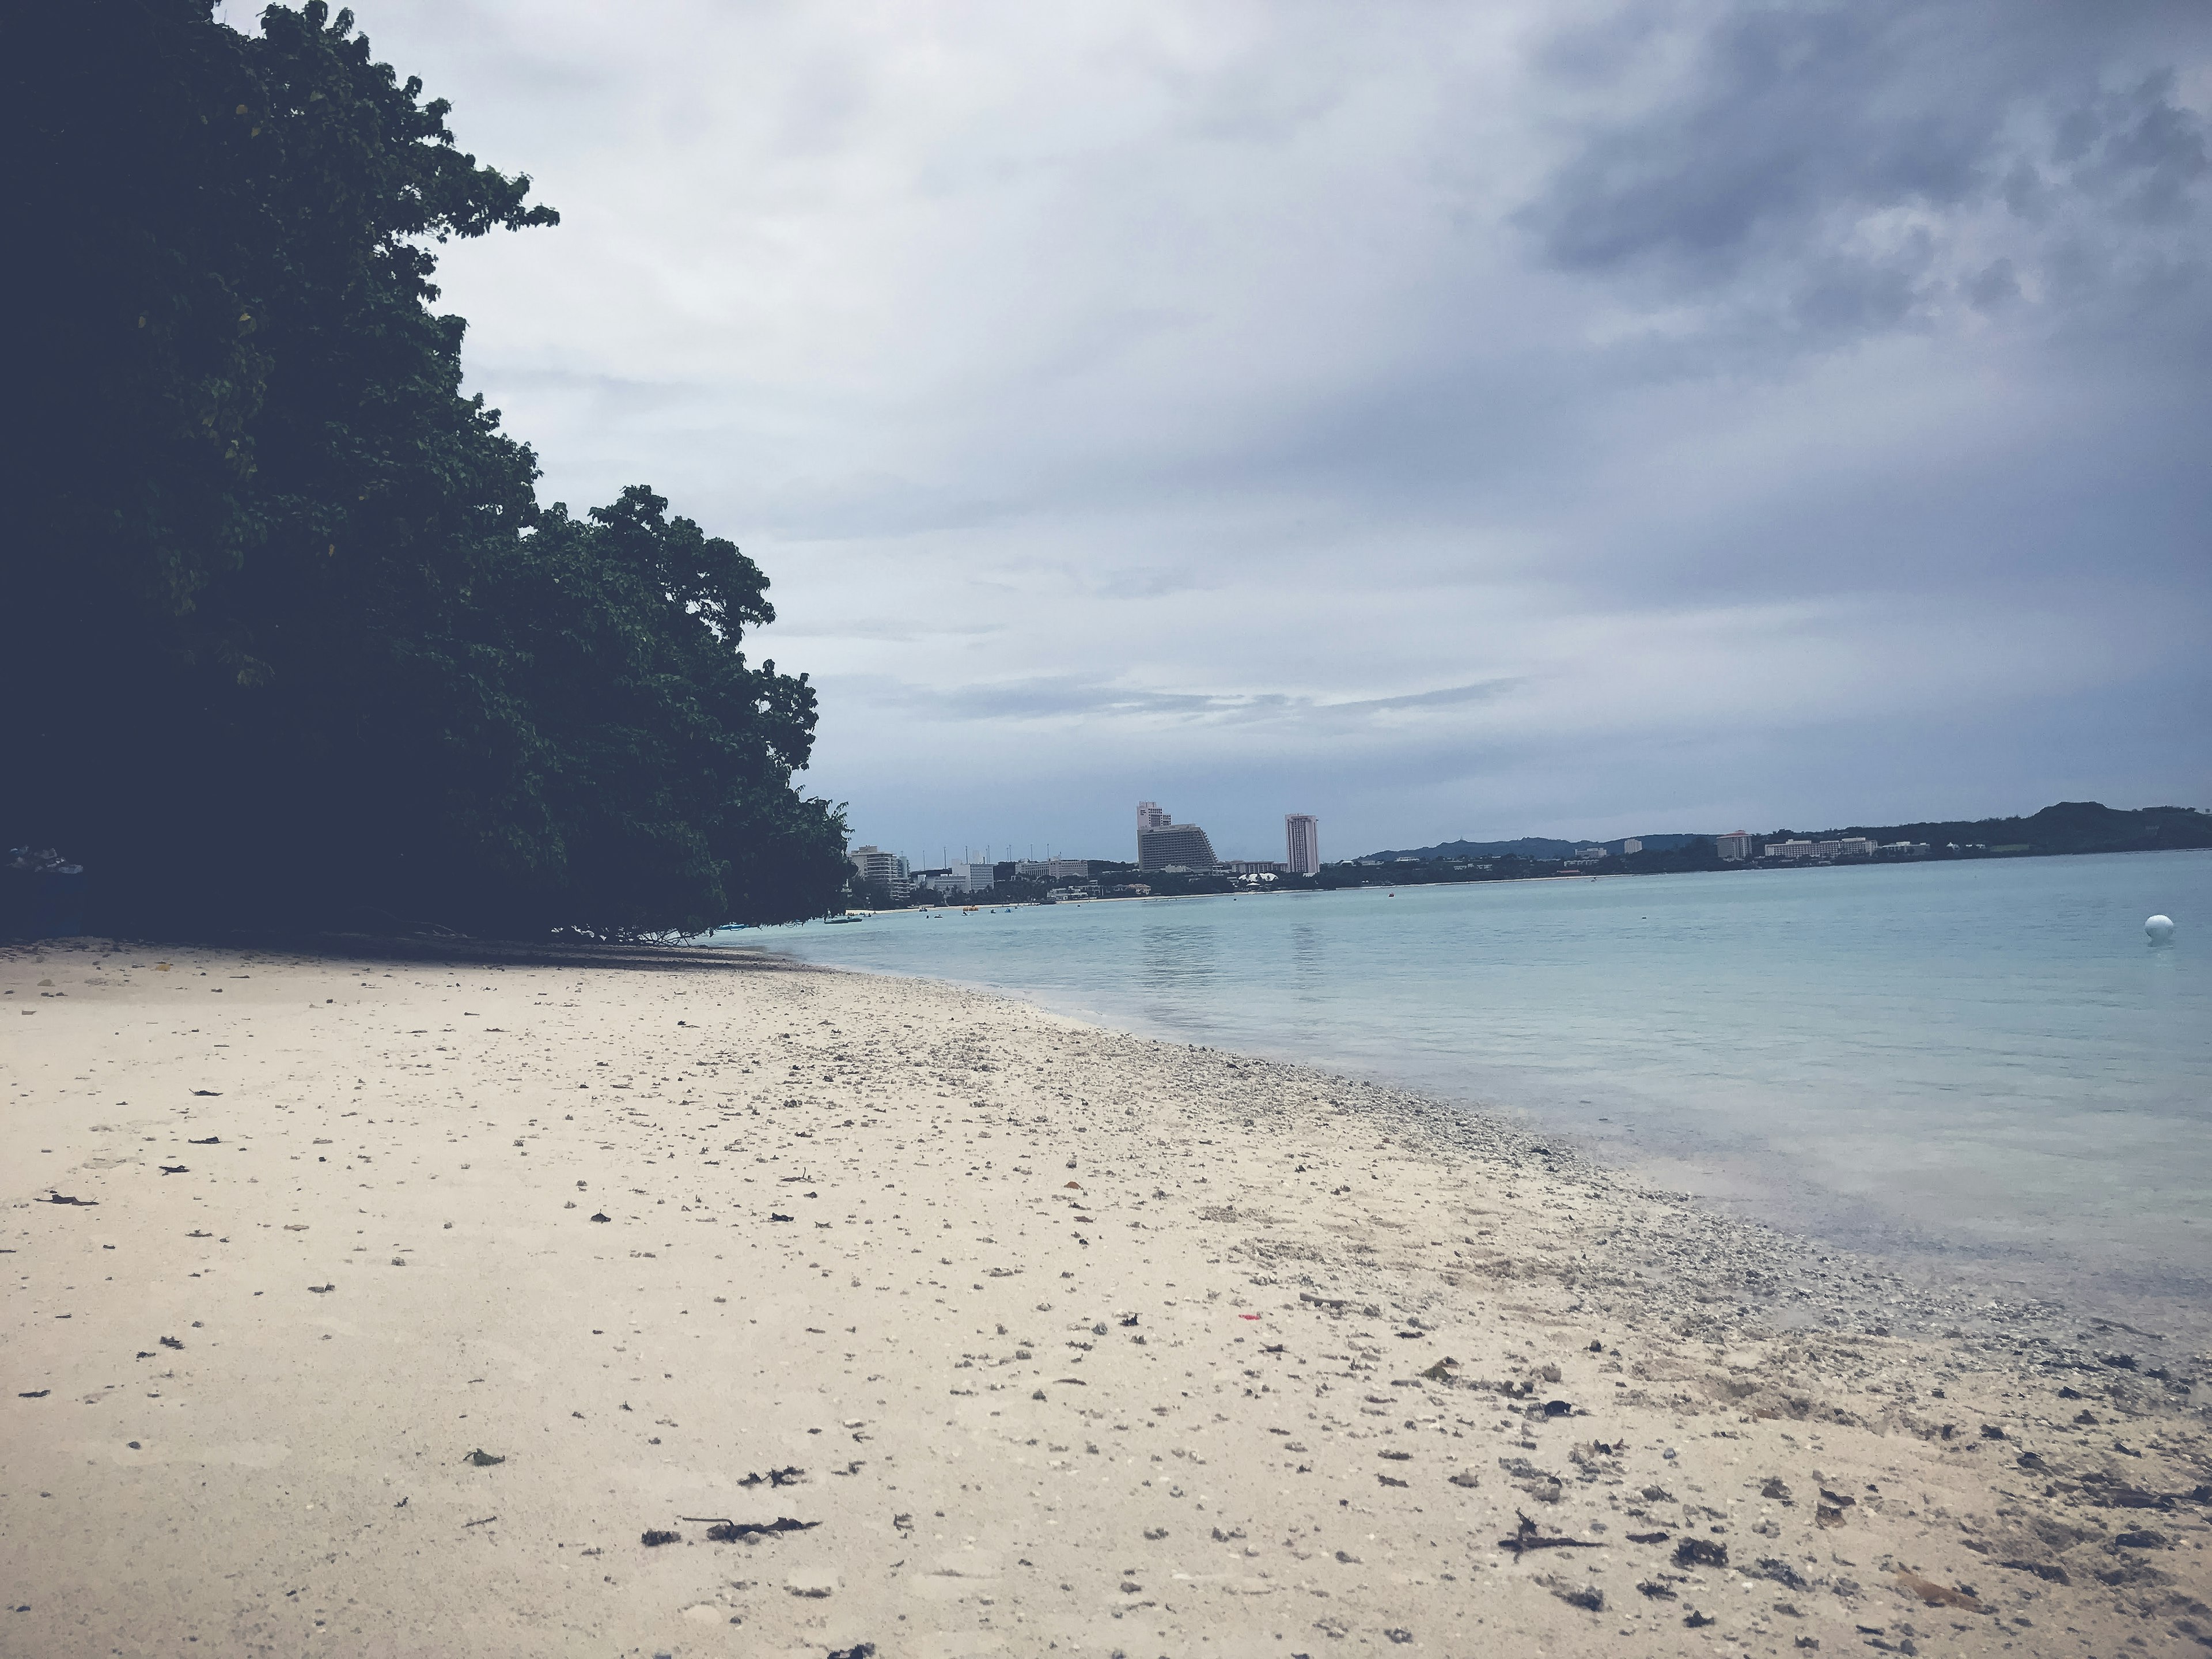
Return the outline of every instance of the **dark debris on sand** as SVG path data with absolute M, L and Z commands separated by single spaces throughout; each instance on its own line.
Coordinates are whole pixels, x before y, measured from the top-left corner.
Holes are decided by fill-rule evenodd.
M 1596 1541 L 1542 1534 L 1536 1523 L 1523 1513 L 1516 1511 L 1518 1525 L 1514 1537 L 1498 1540 L 1498 1547 L 1510 1550 L 1518 1557 L 1529 1551 L 1558 1548 L 1602 1548 L 1603 1545 Z
M 739 1522 L 727 1517 L 684 1516 L 679 1518 L 690 1522 L 711 1522 L 707 1534 L 708 1540 L 720 1542 L 748 1540 L 768 1535 L 811 1529 L 820 1525 L 820 1522 L 801 1522 L 790 1517 L 780 1517 L 770 1522 Z M 674 1534 L 661 1535 L 662 1541 L 672 1540 Z M 657 1535 L 650 1533 L 645 1535 L 649 1543 Z

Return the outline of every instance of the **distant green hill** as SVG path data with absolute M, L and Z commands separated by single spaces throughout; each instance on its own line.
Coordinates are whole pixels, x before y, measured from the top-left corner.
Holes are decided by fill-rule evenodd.
M 1884 842 L 1902 840 L 1928 842 L 1939 848 L 1950 844 L 2018 848 L 2034 854 L 2093 853 L 2212 847 L 2212 813 L 2180 806 L 2154 806 L 2132 810 L 2114 809 L 2095 802 L 2061 802 L 2027 817 L 1913 823 L 1808 831 L 1781 830 L 1771 832 L 1765 839 L 1813 838 L 1864 836 Z
M 1407 858 L 1423 860 L 1462 858 L 1491 859 L 1510 856 L 1533 860 L 1563 860 L 1590 846 L 1601 846 L 1618 856 L 1625 845 L 1621 839 L 1602 842 L 1563 840 L 1533 836 L 1498 842 L 1456 841 L 1425 848 L 1382 851 L 1362 856 L 1381 861 Z M 1708 836 L 1670 832 L 1639 837 L 1647 851 L 1672 851 Z
M 1954 843 L 2039 855 L 2212 847 L 2212 813 L 2179 805 L 2116 810 L 2095 802 L 2061 802 L 2027 817 L 1867 825 L 1808 830 L 1778 829 L 1758 838 L 1762 841 L 1865 836 L 1884 842 L 1906 841 L 1927 842 L 1939 850 Z M 1622 840 L 1597 842 L 1533 836 L 1498 842 L 1455 841 L 1424 848 L 1388 850 L 1364 855 L 1375 860 L 1521 858 L 1534 860 L 1565 860 L 1584 848 L 1600 844 L 1617 857 L 1622 854 Z M 1710 835 L 1667 833 L 1640 836 L 1646 854 L 1670 853 L 1712 838 Z

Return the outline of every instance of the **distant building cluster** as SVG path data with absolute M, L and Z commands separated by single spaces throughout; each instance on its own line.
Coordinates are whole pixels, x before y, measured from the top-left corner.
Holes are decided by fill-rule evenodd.
M 1286 814 L 1285 860 L 1223 860 L 1217 857 L 1205 830 L 1194 824 L 1179 824 L 1155 802 L 1143 800 L 1137 806 L 1137 861 L 1140 871 L 1204 872 L 1265 880 L 1285 875 L 1316 876 L 1321 867 L 1317 817 L 1310 814 Z
M 986 891 L 996 885 L 996 865 L 991 862 L 960 861 L 926 873 L 928 878 L 925 884 L 940 893 L 964 895 Z
M 1723 861 L 1831 862 L 1841 860 L 1929 856 L 1932 850 L 1930 844 L 1904 840 L 1884 844 L 1865 836 L 1847 836 L 1820 840 L 1796 838 L 1763 842 L 1741 830 L 1715 837 L 1716 852 Z
M 1610 848 L 1603 845 L 1591 845 L 1573 849 L 1570 856 L 1571 861 L 1585 864 L 1603 860 L 1613 856 Z M 1645 846 L 1642 839 L 1631 837 L 1622 841 L 1620 850 L 1623 856 L 1641 853 Z
M 1832 840 L 1816 841 L 1800 839 L 1766 842 L 1762 852 L 1765 859 L 1791 861 L 1873 857 L 1878 845 L 1868 837 L 1844 837 Z
M 854 869 L 856 883 L 865 888 L 880 884 L 894 902 L 902 902 L 912 895 L 915 884 L 907 860 L 902 855 L 890 853 L 871 844 L 852 849 L 847 855 Z
M 987 893 L 1055 900 L 1151 896 L 1151 884 L 1127 881 L 1128 866 L 1100 860 L 1058 858 L 985 862 L 965 860 L 916 870 L 902 856 L 870 844 L 849 851 L 854 895 L 880 902 L 902 903 L 916 896 L 964 898 Z M 1285 818 L 1286 857 L 1283 860 L 1221 860 L 1200 825 L 1177 823 L 1154 801 L 1137 805 L 1137 874 L 1204 874 L 1258 887 L 1289 875 L 1316 877 L 1321 870 L 1318 819 L 1312 814 L 1289 814 Z

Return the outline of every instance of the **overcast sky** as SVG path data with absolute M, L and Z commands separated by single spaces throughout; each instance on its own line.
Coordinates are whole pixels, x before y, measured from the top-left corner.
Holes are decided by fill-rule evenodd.
M 467 318 L 470 377 L 542 455 L 545 495 L 582 508 L 642 481 L 766 568 L 781 619 L 753 643 L 822 687 L 815 791 L 850 802 L 854 835 L 930 862 L 968 846 L 1129 857 L 1139 797 L 1207 827 L 1224 856 L 1281 856 L 1284 812 L 1316 811 L 1329 857 L 1453 837 L 1796 827 L 2031 810 L 2060 798 L 2212 805 L 2212 6 L 2093 0 L 1414 3 L 728 4 L 694 0 L 361 0 L 375 52 L 449 99 L 465 148 L 533 179 L 562 226 L 446 250 L 446 301 Z

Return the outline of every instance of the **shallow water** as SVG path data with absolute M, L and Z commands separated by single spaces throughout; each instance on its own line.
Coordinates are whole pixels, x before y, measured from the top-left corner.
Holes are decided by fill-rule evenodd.
M 849 927 L 813 925 L 720 936 L 830 963 L 936 976 L 1006 991 L 1121 1029 L 1324 1066 L 1508 1111 L 1747 1214 L 1859 1246 L 2002 1264 L 2008 1275 L 2203 1308 L 2212 1271 L 2212 852 L 2177 853 L 1517 883 L 1260 897 L 1102 902 L 977 914 L 890 914 Z M 2148 943 L 2141 924 L 2155 911 L 2181 924 L 2171 945 Z

